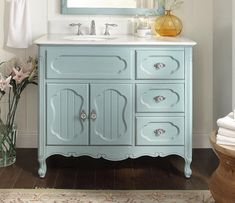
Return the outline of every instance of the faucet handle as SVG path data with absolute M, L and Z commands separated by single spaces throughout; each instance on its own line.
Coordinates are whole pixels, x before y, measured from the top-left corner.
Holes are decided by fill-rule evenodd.
M 80 23 L 70 23 L 72 24 L 68 24 L 73 27 L 75 26 L 79 26 L 78 27 L 77 35 L 83 35 L 83 34 L 80 29 L 82 24 Z
M 91 23 L 90 31 L 90 35 L 96 35 L 96 27 L 95 20 L 92 20 Z
M 116 27 L 119 25 L 115 24 L 111 24 L 107 23 L 105 25 L 105 31 L 104 35 L 110 35 L 109 31 L 109 27 Z
M 79 26 L 79 27 L 83 24 L 79 23 L 72 23 L 68 25 L 73 26 Z

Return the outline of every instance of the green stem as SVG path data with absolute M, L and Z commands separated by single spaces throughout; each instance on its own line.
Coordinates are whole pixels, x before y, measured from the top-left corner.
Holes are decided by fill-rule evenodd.
M 4 146 L 5 150 L 1 150 L 5 152 L 5 153 L 12 154 L 12 152 L 15 153 L 15 141 L 14 143 L 15 138 L 14 140 L 8 135 L 11 134 L 13 136 L 15 136 L 15 132 L 13 132 L 7 131 L 5 135 L 4 135 L 2 140 L 1 147 L 2 149 Z M 6 144 L 6 143 L 9 145 L 8 147 Z
M 12 111 L 11 119 L 9 125 L 10 123 L 10 130 L 13 126 L 16 112 L 20 97 L 21 96 L 17 95 L 13 110 Z
M 10 123 L 11 116 L 12 112 L 12 109 L 14 105 L 16 97 L 15 93 L 14 95 L 11 103 L 9 106 L 9 112 L 8 112 L 6 125 L 8 126 Z

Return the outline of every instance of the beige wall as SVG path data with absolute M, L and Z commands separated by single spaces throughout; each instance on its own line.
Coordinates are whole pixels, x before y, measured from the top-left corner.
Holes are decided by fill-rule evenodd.
M 24 93 L 21 98 L 21 99 L 17 114 L 17 124 L 19 131 L 18 142 L 18 146 L 25 147 L 37 147 L 37 126 L 38 118 L 37 120 L 38 112 L 38 101 L 37 103 L 38 94 L 37 87 L 31 85 Z M 0 0 L 0 61 L 6 60 L 16 56 L 19 57 L 26 58 L 30 55 L 35 56 L 37 52 L 36 46 L 32 46 L 31 48 L 27 49 L 13 49 L 5 47 L 5 40 L 7 33 L 8 21 L 9 5 L 9 1 L 4 0 Z M 46 33 L 47 33 L 47 1 L 45 0 L 37 1 L 39 0 L 30 0 L 31 15 L 31 19 L 33 23 L 33 35 L 34 39 Z
M 213 43 L 214 47 L 213 48 L 214 52 L 213 63 L 213 80 L 214 78 L 213 85 L 214 89 L 213 93 L 214 107 L 214 118 L 213 123 L 216 129 L 216 121 L 217 119 L 226 115 L 232 111 L 232 101 L 233 101 L 232 97 L 233 93 L 232 88 L 232 18 L 232 0 L 220 1 L 222 0 L 214 0 L 214 22 Z
M 184 35 L 194 40 L 198 43 L 194 50 L 194 97 L 193 134 L 193 141 L 194 147 L 209 147 L 208 137 L 212 129 L 213 119 L 212 111 L 213 105 L 213 90 L 212 86 L 213 64 L 213 0 L 185 0 L 184 6 L 175 13 L 183 19 L 184 29 Z M 23 147 L 35 147 L 37 138 L 37 110 L 38 106 L 37 101 L 37 89 L 34 87 L 30 87 L 26 92 L 21 101 L 21 105 L 18 114 L 17 120 L 20 133 L 18 140 L 18 146 Z M 78 19 L 81 17 L 75 16 L 63 16 L 59 14 L 59 0 L 30 0 L 33 25 L 33 33 L 34 39 L 48 31 L 47 25 L 50 20 Z M 35 46 L 27 50 L 21 50 L 9 49 L 4 47 L 4 31 L 6 34 L 6 29 L 4 29 L 4 23 L 7 23 L 7 19 L 4 19 L 4 12 L 5 4 L 5 0 L 0 0 L 0 60 L 9 58 L 15 55 L 23 57 L 27 57 L 29 54 L 37 52 Z M 126 18 L 128 17 L 116 16 L 111 17 L 103 16 L 99 16 L 94 18 L 113 20 L 111 19 Z M 86 17 L 90 19 L 90 16 L 83 16 L 84 19 Z

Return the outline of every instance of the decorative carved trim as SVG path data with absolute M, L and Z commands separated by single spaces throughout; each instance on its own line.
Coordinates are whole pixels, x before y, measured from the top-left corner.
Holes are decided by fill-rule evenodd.
M 177 152 L 168 153 L 164 152 L 157 152 L 140 154 L 126 153 L 124 152 L 121 156 L 117 157 L 115 157 L 115 153 L 113 156 L 113 154 L 111 155 L 99 153 L 95 154 L 97 153 L 91 154 L 93 153 L 85 153 L 67 152 L 54 152 L 56 153 L 52 153 L 48 154 L 47 158 L 54 155 L 61 155 L 67 157 L 73 157 L 88 156 L 93 158 L 98 159 L 102 158 L 109 161 L 119 161 L 129 159 L 127 158 L 135 159 L 139 158 L 143 156 L 158 157 L 165 157 L 171 155 L 176 155 L 182 157 L 184 160 L 184 156 L 181 154 Z
M 59 92 L 55 93 L 50 99 L 50 104 L 52 112 L 52 121 L 50 123 L 51 125 L 49 126 L 50 132 L 53 136 L 57 137 L 59 140 L 68 142 L 69 141 L 73 140 L 76 137 L 70 137 L 70 139 L 65 139 L 65 138 L 61 136 L 59 132 L 56 132 L 55 128 L 54 128 L 56 120 L 56 115 L 58 111 L 55 106 L 54 103 L 54 99 L 55 101 L 57 97 L 60 97 L 60 93 L 63 91 L 71 92 L 75 95 L 81 99 L 81 103 L 80 107 L 81 109 L 84 104 L 84 98 L 80 95 L 73 89 L 69 88 L 63 88 L 65 89 L 60 89 Z M 79 120 L 81 127 L 81 131 L 76 133 L 80 134 L 84 130 L 84 126 L 83 121 L 82 123 L 80 119 Z
M 112 92 L 116 92 L 120 97 L 124 99 L 124 105 L 125 106 L 121 107 L 122 115 L 122 117 L 118 119 L 122 120 L 124 126 L 124 130 L 117 135 L 116 139 L 111 139 L 108 137 L 106 137 L 102 134 L 103 133 L 98 131 L 96 126 L 101 116 L 97 117 L 97 122 L 95 123 L 94 124 L 94 128 L 95 134 L 96 134 L 103 140 L 108 142 L 110 141 L 114 141 L 118 139 L 127 132 L 128 126 L 127 127 L 127 122 L 125 116 L 125 112 L 128 104 L 126 96 L 124 95 L 119 91 L 115 89 L 105 89 L 104 91 L 97 95 L 96 96 L 94 102 L 95 109 L 100 113 L 98 114 L 102 114 L 102 112 L 99 112 L 99 106 L 97 102 L 97 98 L 103 98 L 106 92 L 110 91 Z M 118 106 L 120 106 L 119 103 Z M 101 119 L 104 120 L 104 118 Z
M 140 96 L 141 103 L 145 106 L 150 109 L 155 108 L 152 106 L 148 103 L 147 104 L 148 100 L 150 103 L 150 100 L 144 98 L 149 98 L 145 96 L 147 95 L 147 94 L 152 91 L 167 91 L 172 92 L 175 96 L 176 94 L 176 102 L 175 102 L 168 106 L 171 108 L 172 108 L 178 104 L 180 100 L 180 96 L 179 93 L 169 88 L 165 89 L 167 88 L 149 88 L 149 89 L 142 93 L 141 98 Z M 166 100 L 167 98 L 163 96 L 158 96 L 152 99 L 156 100 L 155 101 L 157 105 L 158 104 L 162 101 Z M 160 99 L 161 97 L 161 101 Z
M 176 68 L 175 68 L 171 71 L 169 75 L 172 75 L 177 72 L 180 68 L 180 61 L 172 56 L 168 56 L 158 55 L 159 56 L 153 55 L 151 55 L 149 56 L 144 59 L 143 60 L 144 63 L 147 63 L 148 59 L 151 58 L 170 58 L 171 60 L 176 62 Z M 169 67 L 169 66 L 166 65 L 168 64 L 161 62 L 157 62 L 159 63 L 154 64 L 155 69 L 158 70 L 164 70 L 162 69 L 166 70 L 170 68 L 172 69 L 173 66 Z M 144 72 L 149 75 L 152 75 L 153 73 L 150 68 L 152 67 L 145 67 L 142 62 L 141 66 L 143 71 Z
M 72 73 L 66 72 L 65 71 L 67 69 L 63 69 L 64 71 L 65 72 L 61 72 L 58 68 L 57 69 L 55 63 L 61 59 L 61 60 L 65 60 L 62 58 L 71 57 L 76 58 L 87 57 L 91 58 L 91 55 L 60 55 L 56 57 L 55 57 L 53 61 L 51 61 L 50 67 L 52 71 L 59 75 L 64 74 L 79 74 L 79 72 Z M 118 74 L 122 74 L 128 67 L 127 62 L 125 59 L 120 56 L 116 55 L 93 55 L 93 57 L 102 58 L 116 58 L 121 61 L 122 61 L 124 65 L 120 69 L 113 73 L 107 73 L 110 75 Z M 99 73 L 98 68 L 96 74 L 98 74 Z M 89 75 L 89 73 L 86 74 Z

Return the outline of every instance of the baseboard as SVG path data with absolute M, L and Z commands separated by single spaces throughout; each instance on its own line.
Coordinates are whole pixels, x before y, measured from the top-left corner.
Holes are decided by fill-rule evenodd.
M 20 148 L 37 148 L 38 138 L 37 132 L 28 132 L 20 131 L 18 136 L 17 139 L 17 147 Z M 197 132 L 196 134 L 196 131 L 193 135 L 193 148 L 211 148 L 209 140 L 210 133 L 205 133 Z
M 17 136 L 17 140 L 16 144 L 17 148 L 37 148 L 38 144 L 37 145 L 38 141 L 38 136 L 37 132 L 29 132 L 19 131 Z
M 195 132 L 193 134 L 193 138 L 192 140 L 193 144 L 193 148 L 211 148 L 211 145 L 209 140 L 210 134 L 211 133 Z

